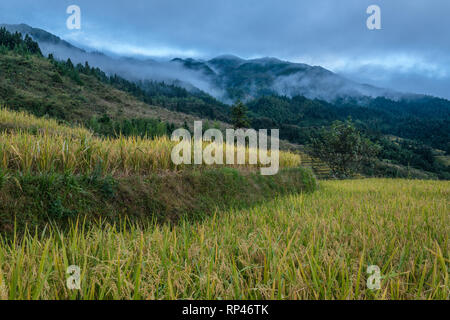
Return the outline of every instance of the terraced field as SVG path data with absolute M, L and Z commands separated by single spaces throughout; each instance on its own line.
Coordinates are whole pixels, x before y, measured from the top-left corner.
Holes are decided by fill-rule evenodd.
M 217 211 L 212 217 L 196 222 L 183 221 L 177 224 L 113 225 L 105 224 L 87 227 L 80 221 L 65 231 L 49 227 L 45 232 L 36 234 L 32 231 L 12 241 L 0 240 L 0 298 L 61 299 L 260 299 L 449 299 L 449 182 L 381 179 L 342 181 L 323 181 L 316 193 L 286 196 L 243 210 Z M 66 270 L 69 265 L 78 265 L 81 270 L 80 290 L 69 290 L 66 285 Z M 377 290 L 368 289 L 368 265 L 378 265 L 381 272 L 381 288 Z

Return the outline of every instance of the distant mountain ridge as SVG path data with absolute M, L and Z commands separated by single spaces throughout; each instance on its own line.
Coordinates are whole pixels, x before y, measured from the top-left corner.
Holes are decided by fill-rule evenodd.
M 11 32 L 19 32 L 23 34 L 28 34 L 36 41 L 40 44 L 49 44 L 60 45 L 65 47 L 69 49 L 85 52 L 85 50 L 78 48 L 74 46 L 68 42 L 42 29 L 36 28 L 31 27 L 25 24 L 0 24 L 0 29 L 2 27 Z
M 273 94 L 292 97 L 297 95 L 301 95 L 311 99 L 317 98 L 328 101 L 348 97 L 354 98 L 383 96 L 398 100 L 400 94 L 390 90 L 357 83 L 340 76 L 319 66 L 311 66 L 306 64 L 289 62 L 270 57 L 246 60 L 232 55 L 225 55 L 206 61 L 191 59 L 173 59 L 182 64 L 185 68 L 202 72 L 211 79 L 212 83 L 226 92 L 225 99 L 237 100 L 235 99 L 249 100 L 265 95 Z
M 75 63 L 83 63 L 87 60 L 92 66 L 97 66 L 109 74 L 118 74 L 132 81 L 145 80 L 163 81 L 181 86 L 190 90 L 199 89 L 224 102 L 231 103 L 238 99 L 246 101 L 266 95 L 274 94 L 289 97 L 301 95 L 311 99 L 319 99 L 329 101 L 333 101 L 340 98 L 385 97 L 392 99 L 399 99 L 403 95 L 394 91 L 351 81 L 319 66 L 311 66 L 306 64 L 283 61 L 276 58 L 243 59 L 232 55 L 223 55 L 206 61 L 189 58 L 185 59 L 177 58 L 170 61 L 142 60 L 128 57 L 118 58 L 113 58 L 98 52 L 87 52 L 44 30 L 31 27 L 25 24 L 12 25 L 2 24 L 1 26 L 12 32 L 17 31 L 32 36 L 39 44 L 44 55 L 53 53 L 56 58 L 64 60 L 69 58 Z

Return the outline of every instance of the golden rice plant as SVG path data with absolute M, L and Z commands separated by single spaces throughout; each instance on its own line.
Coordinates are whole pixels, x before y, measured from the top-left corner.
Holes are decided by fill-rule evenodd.
M 228 210 L 201 221 L 185 221 L 176 225 L 147 223 L 139 224 L 84 226 L 81 221 L 73 224 L 69 231 L 50 227 L 42 233 L 28 232 L 10 241 L 0 236 L 0 298 L 9 299 L 344 299 L 449 299 L 449 199 L 450 186 L 448 181 L 416 181 L 385 179 L 363 179 L 365 180 L 323 181 L 319 190 L 314 193 L 284 196 L 245 210 Z M 66 268 L 75 264 L 81 268 L 80 290 L 71 290 L 66 285 Z M 371 265 L 378 265 L 381 271 L 381 288 L 376 290 L 367 287 L 368 276 L 367 267 Z
M 90 134 L 90 131 L 80 126 L 68 126 L 59 124 L 57 120 L 51 118 L 37 117 L 23 111 L 12 111 L 4 107 L 0 106 L 0 129 L 3 131 L 15 131 L 21 129 L 25 131 L 45 133 L 79 137 Z
M 172 149 L 177 143 L 166 137 L 151 139 L 139 137 L 128 137 L 108 138 L 98 137 L 88 130 L 80 127 L 72 128 L 68 126 L 58 124 L 55 120 L 37 118 L 28 114 L 12 112 L 5 109 L 0 109 L 0 127 L 4 128 L 0 134 L 0 168 L 25 172 L 53 172 L 90 173 L 96 170 L 100 170 L 104 173 L 113 174 L 148 174 L 160 170 L 179 170 L 188 167 L 184 165 L 175 165 L 171 158 Z M 294 167 L 300 165 L 300 156 L 289 152 L 280 152 L 280 167 Z M 248 160 L 250 149 L 246 146 L 245 153 Z M 247 160 L 245 167 L 251 167 Z M 203 143 L 203 149 L 208 144 Z M 4 129 L 10 126 L 10 130 Z

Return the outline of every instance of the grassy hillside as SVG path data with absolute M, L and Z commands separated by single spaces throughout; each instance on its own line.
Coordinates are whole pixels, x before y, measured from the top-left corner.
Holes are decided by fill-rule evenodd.
M 39 174 L 28 174 L 6 173 L 0 170 L 0 234 L 11 237 L 15 230 L 21 235 L 26 228 L 44 230 L 49 223 L 65 228 L 68 222 L 78 218 L 85 219 L 89 224 L 100 220 L 115 222 L 125 219 L 141 224 L 146 224 L 150 222 L 177 222 L 181 219 L 200 220 L 212 215 L 219 209 L 236 208 L 246 208 L 280 195 L 314 191 L 316 187 L 315 179 L 310 172 L 299 168 L 283 169 L 275 176 L 262 176 L 257 173 L 245 172 L 230 168 L 211 169 L 163 173 L 144 176 L 132 175 L 115 177 L 98 175 L 94 173 L 89 175 L 78 175 L 51 173 Z
M 62 74 L 50 60 L 34 55 L 28 55 L 18 54 L 12 51 L 2 51 L 0 55 L 0 104 L 5 105 L 15 110 L 24 110 L 39 116 L 46 115 L 69 122 L 87 123 L 93 116 L 100 117 L 107 115 L 113 119 L 128 118 L 157 118 L 181 126 L 186 122 L 192 124 L 195 119 L 199 120 L 200 118 L 144 103 L 126 92 L 114 88 L 110 85 L 101 82 L 93 75 L 79 74 L 79 79 Z
M 39 116 L 47 115 L 73 123 L 83 123 L 100 135 L 115 136 L 119 133 L 124 135 L 159 136 L 169 134 L 177 127 L 184 126 L 191 127 L 195 117 L 209 118 L 209 123 L 205 122 L 205 127 L 218 127 L 223 129 L 230 126 L 222 121 L 231 122 L 229 106 L 198 90 L 187 90 L 176 86 L 147 80 L 134 83 L 115 75 L 109 75 L 98 68 L 91 67 L 88 63 L 75 65 L 70 61 L 57 61 L 51 57 L 45 58 L 41 56 L 38 45 L 29 38 L 21 39 L 19 34 L 12 35 L 3 30 L 0 35 L 0 101 L 17 110 L 27 110 Z M 297 144 L 308 144 L 314 139 L 322 126 L 329 127 L 333 121 L 353 118 L 359 129 L 381 148 L 376 160 L 376 168 L 366 168 L 360 173 L 371 176 L 405 177 L 450 179 L 450 166 L 439 156 L 448 154 L 450 102 L 446 100 L 430 97 L 410 96 L 395 100 L 380 98 L 337 99 L 334 103 L 308 99 L 302 96 L 287 97 L 273 96 L 274 92 L 263 90 L 248 101 L 252 128 L 280 128 L 281 148 L 301 150 Z M 286 75 L 308 70 L 321 73 L 326 71 L 298 64 L 294 65 L 274 59 L 265 59 L 246 61 L 232 57 L 223 57 L 209 62 L 225 72 L 229 95 L 236 98 L 251 95 L 254 88 L 251 84 L 268 85 L 275 74 Z M 188 68 L 200 69 L 207 73 L 213 72 L 203 62 L 174 59 Z M 45 32 L 23 25 L 11 27 L 21 31 L 29 30 L 35 37 L 43 39 Z M 399 137 L 403 142 L 394 142 L 389 139 L 393 135 Z M 52 41 L 62 41 L 47 34 Z
M 448 221 L 450 183 L 436 181 L 372 180 L 322 181 L 318 192 L 280 197 L 248 209 L 218 211 L 203 221 L 185 221 L 175 225 L 118 225 L 103 224 L 96 226 L 84 227 L 81 221 L 66 232 L 51 228 L 42 233 L 31 232 L 11 243 L 0 239 L 0 297 L 16 299 L 134 299 L 410 299 L 449 299 L 449 262 Z M 69 291 L 66 287 L 66 268 L 73 264 L 81 267 L 81 290 Z M 379 265 L 382 274 L 381 290 L 370 290 L 366 286 L 368 265 Z
M 146 82 L 147 89 L 143 89 L 138 86 L 119 77 L 109 77 L 98 69 L 80 65 L 74 66 L 69 62 L 60 62 L 37 55 L 1 49 L 0 57 L 0 102 L 15 110 L 25 110 L 39 116 L 49 116 L 70 124 L 79 123 L 91 128 L 95 133 L 105 136 L 116 137 L 120 134 L 127 136 L 161 136 L 169 134 L 177 127 L 192 127 L 194 120 L 201 120 L 195 116 L 170 110 L 182 110 L 216 119 L 203 102 L 190 96 L 186 90 L 172 86 Z M 405 151 L 405 147 L 385 142 L 383 146 L 383 153 L 378 162 L 377 170 L 366 170 L 365 175 L 379 176 L 433 178 L 446 178 L 448 169 L 441 161 L 435 161 L 432 154 L 419 146 Z M 278 99 L 262 98 L 257 101 L 270 100 L 271 113 L 265 114 L 266 107 L 257 104 L 257 108 L 266 118 L 253 123 L 254 128 L 280 128 L 281 137 L 292 140 L 291 133 L 300 134 L 302 143 L 309 140 L 312 128 L 308 128 L 304 130 L 294 126 L 275 123 L 280 115 L 293 119 L 309 114 L 302 108 L 294 110 L 297 116 L 291 113 L 285 114 L 285 109 Z M 331 109 L 322 113 L 319 101 L 303 104 L 308 99 L 303 99 L 302 106 L 306 105 L 315 110 L 311 116 L 321 118 L 325 114 L 330 115 Z M 281 149 L 295 150 L 305 158 L 308 158 L 299 146 L 282 140 L 280 144 Z M 313 169 L 317 176 L 326 178 L 328 170 L 320 161 Z M 222 121 L 204 121 L 204 128 L 213 126 L 223 129 L 231 126 Z M 152 106 L 153 101 L 165 108 Z M 255 112 L 254 107 L 251 103 L 251 109 Z

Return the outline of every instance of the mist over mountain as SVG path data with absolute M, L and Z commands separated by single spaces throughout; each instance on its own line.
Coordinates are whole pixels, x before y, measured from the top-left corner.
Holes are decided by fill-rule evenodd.
M 385 97 L 396 100 L 404 95 L 394 91 L 354 82 L 319 66 L 312 66 L 300 63 L 293 63 L 273 58 L 264 58 L 247 60 L 231 55 L 223 55 L 210 60 L 182 59 L 178 58 L 166 61 L 159 61 L 151 59 L 139 59 L 128 57 L 111 57 L 102 53 L 94 51 L 90 52 L 79 48 L 44 30 L 31 27 L 25 24 L 13 25 L 0 25 L 12 32 L 18 31 L 24 34 L 28 34 L 37 41 L 44 55 L 53 54 L 57 59 L 64 60 L 71 59 L 74 64 L 88 62 L 92 66 L 98 67 L 109 74 L 117 74 L 131 81 L 152 80 L 175 84 L 189 90 L 201 90 L 226 103 L 231 103 L 238 99 L 246 101 L 266 95 L 274 94 L 291 97 L 301 95 L 311 99 L 319 99 L 328 101 L 345 98 L 357 99 L 365 97 Z
M 349 97 L 353 98 L 385 96 L 395 100 L 401 95 L 393 91 L 356 83 L 338 75 L 319 66 L 310 66 L 306 64 L 288 62 L 273 58 L 263 58 L 246 60 L 232 55 L 223 55 L 207 61 L 202 61 L 191 59 L 176 59 L 188 69 L 200 71 L 210 78 L 216 87 L 223 89 L 226 93 L 222 100 L 233 100 L 240 99 L 247 101 L 265 95 L 278 95 L 291 97 L 301 95 L 311 99 L 319 99 L 329 101 Z
M 130 57 L 111 57 L 100 52 L 96 51 L 87 51 L 74 46 L 66 41 L 52 34 L 41 29 L 33 28 L 25 24 L 14 25 L 2 24 L 0 27 L 4 27 L 11 32 L 20 32 L 23 34 L 29 34 L 34 40 L 38 42 L 42 52 L 46 56 L 52 53 L 56 59 L 63 60 L 71 59 L 74 64 L 80 63 L 83 64 L 88 61 L 90 65 L 101 69 L 110 75 L 117 74 L 131 81 L 150 80 L 159 81 L 178 85 L 190 90 L 199 89 L 208 93 L 215 97 L 224 95 L 218 89 L 212 86 L 208 79 L 206 79 L 202 73 L 183 67 L 180 63 L 168 61 L 158 61 L 150 59 L 142 60 Z

